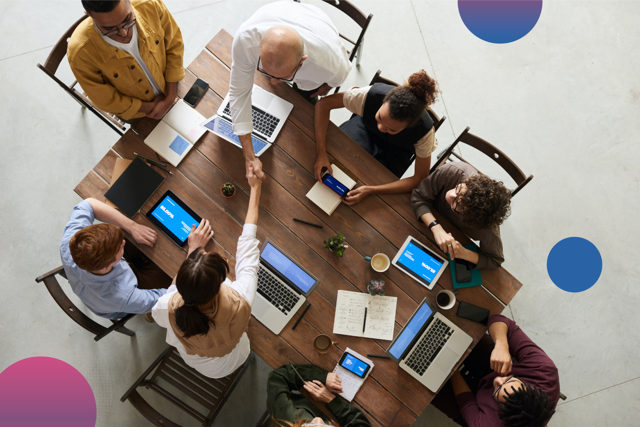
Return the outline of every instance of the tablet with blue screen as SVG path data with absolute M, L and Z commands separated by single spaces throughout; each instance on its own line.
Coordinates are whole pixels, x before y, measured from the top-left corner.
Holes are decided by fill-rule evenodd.
M 448 265 L 448 260 L 428 248 L 411 236 L 408 236 L 405 242 L 391 263 L 408 275 L 415 279 L 428 289 L 432 289 L 441 275 Z
M 146 215 L 149 220 L 153 223 L 179 246 L 184 247 L 187 243 L 188 237 L 192 230 L 192 225 L 198 226 L 202 219 L 170 191 L 167 191 L 149 211 Z

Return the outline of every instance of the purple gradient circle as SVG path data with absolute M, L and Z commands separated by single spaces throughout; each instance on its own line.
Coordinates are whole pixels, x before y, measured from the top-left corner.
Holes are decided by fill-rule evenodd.
M 81 373 L 70 365 L 58 359 L 46 357 L 32 357 L 16 362 L 0 373 L 0 426 L 25 427 L 95 427 L 97 414 L 96 403 L 91 387 Z
M 459 13 L 466 27 L 476 36 L 485 41 L 498 44 L 510 43 L 523 37 L 533 29 L 541 14 L 543 0 L 458 0 Z

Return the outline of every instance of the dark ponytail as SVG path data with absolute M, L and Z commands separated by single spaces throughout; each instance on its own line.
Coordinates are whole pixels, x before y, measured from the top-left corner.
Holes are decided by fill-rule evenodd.
M 391 118 L 398 121 L 407 122 L 409 126 L 413 126 L 421 117 L 426 107 L 434 103 L 440 93 L 437 82 L 428 75 L 423 69 L 410 76 L 407 82 L 403 85 L 393 89 L 386 95 L 383 102 L 389 102 L 389 110 Z
M 200 247 L 190 254 L 181 266 L 176 278 L 176 286 L 185 303 L 175 311 L 176 324 L 186 338 L 196 335 L 206 335 L 209 330 L 210 319 L 200 311 L 198 305 L 204 304 L 210 301 L 218 294 L 221 284 L 226 278 L 229 268 L 227 261 L 216 253 L 205 253 Z

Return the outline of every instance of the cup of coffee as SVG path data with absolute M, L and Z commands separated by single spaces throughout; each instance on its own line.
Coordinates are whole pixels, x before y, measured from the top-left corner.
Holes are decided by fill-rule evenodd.
M 456 298 L 453 292 L 449 290 L 441 290 L 436 297 L 436 302 L 439 308 L 445 310 L 451 309 L 455 304 Z
M 332 345 L 338 344 L 337 342 L 333 342 L 329 336 L 323 334 L 319 334 L 314 340 L 314 346 L 315 350 L 322 354 L 327 353 Z
M 381 273 L 387 271 L 390 265 L 390 260 L 386 254 L 382 253 L 378 253 L 371 257 L 365 257 L 365 260 L 370 261 L 372 267 L 374 271 Z

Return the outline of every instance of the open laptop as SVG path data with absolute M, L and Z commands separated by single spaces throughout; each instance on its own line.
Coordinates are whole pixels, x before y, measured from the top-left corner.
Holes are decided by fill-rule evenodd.
M 472 342 L 472 338 L 440 313 L 436 312 L 425 297 L 408 322 L 386 351 L 386 354 L 402 368 L 433 392 L 437 392 Z
M 284 327 L 303 304 L 311 293 L 319 283 L 317 279 L 291 259 L 271 242 L 267 238 L 262 245 L 258 275 L 258 289 L 252 309 L 252 313 L 257 319 L 274 333 L 279 334 Z

